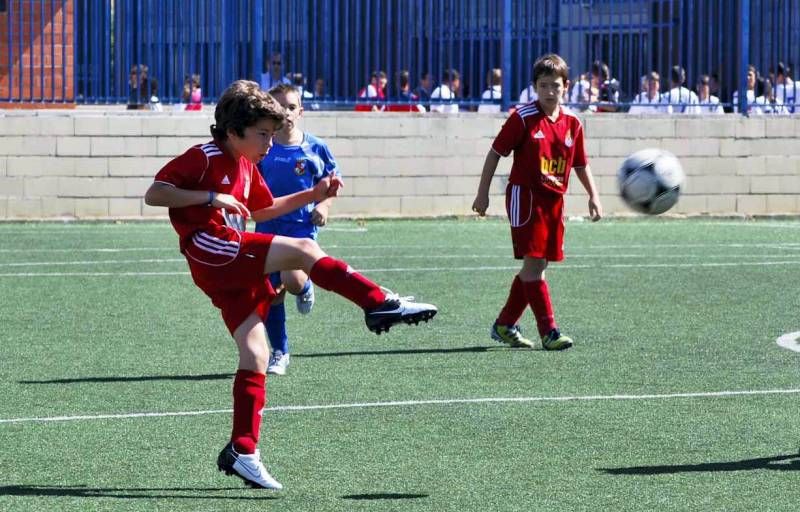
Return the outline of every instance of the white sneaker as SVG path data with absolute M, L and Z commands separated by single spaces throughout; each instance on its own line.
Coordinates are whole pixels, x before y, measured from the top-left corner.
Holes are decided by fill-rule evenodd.
M 285 375 L 290 361 L 290 354 L 279 351 L 274 351 L 270 357 L 267 370 L 267 374 L 281 375 Z
M 218 456 L 217 464 L 219 470 L 230 476 L 232 475 L 241 478 L 248 485 L 255 488 L 262 488 L 274 490 L 279 490 L 284 487 L 269 474 L 260 459 L 260 453 L 257 449 L 254 454 L 239 454 L 234 449 L 232 443 L 228 443 Z
M 295 296 L 297 309 L 300 314 L 305 315 L 309 314 L 314 306 L 315 300 L 315 293 L 313 283 L 309 282 L 309 286 L 308 290 L 303 294 Z

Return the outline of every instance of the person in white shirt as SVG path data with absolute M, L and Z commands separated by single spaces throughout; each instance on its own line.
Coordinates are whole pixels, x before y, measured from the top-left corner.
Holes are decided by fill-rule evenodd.
M 458 71 L 454 69 L 448 69 L 443 73 L 441 85 L 432 91 L 430 98 L 431 102 L 430 111 L 444 113 L 459 113 L 459 107 L 456 96 L 460 86 L 460 75 Z
M 570 93 L 569 100 L 569 107 L 574 110 L 585 110 L 590 102 L 591 85 L 585 74 L 580 74 L 575 80 Z
M 774 97 L 774 90 L 770 80 L 765 80 L 763 95 L 756 97 L 752 113 L 757 114 L 790 114 L 789 110 L 781 100 L 782 99 Z
M 290 80 L 285 76 L 283 74 L 283 60 L 280 52 L 275 52 L 266 60 L 265 67 L 269 70 L 262 73 L 259 85 L 262 90 L 267 91 L 280 84 L 290 84 Z
M 758 76 L 758 72 L 754 65 L 749 65 L 746 78 L 746 84 L 747 88 L 746 93 L 746 99 L 749 111 L 751 110 L 756 98 L 756 84 Z M 737 90 L 732 94 L 733 111 L 739 113 L 739 91 Z
M 646 86 L 646 90 L 638 94 L 633 100 L 628 113 L 635 115 L 647 115 L 668 113 L 672 113 L 672 106 L 668 104 L 663 104 L 660 92 L 660 75 L 656 71 L 652 71 L 645 76 Z
M 520 105 L 524 105 L 535 101 L 539 98 L 535 90 L 533 84 L 529 84 L 527 87 L 520 92 L 518 103 Z
M 790 77 L 790 68 L 782 62 L 779 62 L 775 71 L 774 76 L 774 97 L 789 108 L 795 104 L 800 98 L 798 95 L 798 84 Z M 771 77 L 774 75 L 770 73 Z
M 672 66 L 670 80 L 670 90 L 662 95 L 662 102 L 671 105 L 674 113 L 696 114 L 700 114 L 700 110 L 698 106 L 699 100 L 696 94 L 682 85 L 685 83 L 686 77 L 685 70 L 680 66 Z
M 502 98 L 502 70 L 499 68 L 492 68 L 487 75 L 487 84 L 488 88 L 483 92 L 481 98 L 482 102 L 478 107 L 477 111 L 480 113 L 497 113 L 501 111 L 500 102 Z
M 700 113 L 708 115 L 710 114 L 715 115 L 724 114 L 724 110 L 718 97 L 711 94 L 711 79 L 709 75 L 704 74 L 699 77 L 696 86 L 700 108 Z

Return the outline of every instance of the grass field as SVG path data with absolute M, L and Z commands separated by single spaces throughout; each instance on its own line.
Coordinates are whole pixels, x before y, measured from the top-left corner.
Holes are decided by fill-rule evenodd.
M 315 311 L 304 319 L 287 307 L 293 356 L 288 376 L 269 378 L 261 446 L 265 463 L 286 489 L 280 492 L 253 491 L 216 471 L 215 456 L 228 439 L 235 350 L 217 312 L 191 282 L 169 224 L 0 224 L 0 511 L 177 510 L 505 511 L 646 510 L 795 511 L 800 500 L 800 354 L 775 342 L 800 335 L 800 221 L 667 220 L 621 220 L 567 223 L 567 259 L 547 271 L 561 330 L 575 338 L 576 348 L 560 353 L 506 349 L 487 336 L 516 269 L 505 221 L 452 220 L 336 222 L 320 237 L 323 247 L 389 288 L 438 305 L 441 313 L 429 324 L 397 327 L 380 338 L 368 332 L 358 309 L 337 296 L 318 290 Z M 533 335 L 533 319 L 527 312 L 523 327 Z

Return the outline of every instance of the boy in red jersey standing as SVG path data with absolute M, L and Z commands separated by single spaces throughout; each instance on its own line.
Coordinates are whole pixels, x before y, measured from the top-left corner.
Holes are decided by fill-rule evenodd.
M 549 54 L 538 59 L 534 65 L 533 78 L 538 100 L 519 107 L 506 121 L 486 157 L 478 190 L 472 209 L 481 216 L 485 215 L 489 205 L 489 188 L 500 158 L 515 153 L 506 193 L 506 208 L 511 227 L 514 258 L 523 260 L 522 268 L 513 281 L 507 301 L 491 330 L 491 338 L 514 347 L 533 348 L 534 343 L 522 336 L 518 323 L 527 306 L 532 307 L 542 344 L 545 350 L 563 350 L 572 346 L 573 340 L 561 333 L 555 321 L 549 290 L 544 273 L 549 261 L 563 261 L 563 195 L 567 189 L 570 171 L 573 167 L 589 197 L 589 213 L 592 221 L 602 218 L 602 208 L 585 153 L 583 128 L 578 118 L 561 106 L 563 93 L 568 85 L 568 68 L 566 62 L 557 54 Z
M 211 125 L 212 141 L 193 147 L 171 161 L 159 171 L 145 196 L 147 205 L 168 207 L 171 222 L 180 237 L 180 249 L 186 258 L 195 283 L 221 311 L 223 319 L 234 339 L 239 353 L 238 369 L 233 382 L 233 426 L 230 441 L 220 453 L 217 462 L 219 470 L 239 477 L 254 488 L 281 489 L 282 485 L 266 471 L 257 448 L 262 410 L 266 402 L 266 373 L 269 351 L 263 323 L 275 294 L 269 280 L 269 273 L 295 269 L 303 270 L 319 287 L 336 292 L 364 309 L 367 327 L 377 334 L 398 323 L 417 323 L 431 318 L 438 312 L 435 307 L 385 292 L 376 284 L 350 268 L 345 262 L 327 256 L 314 241 L 245 231 L 245 221 L 249 217 L 258 222 L 277 217 L 312 202 L 335 196 L 341 184 L 337 176 L 323 178 L 314 187 L 274 199 L 255 165 L 270 151 L 273 134 L 281 128 L 286 116 L 281 106 L 256 83 L 242 80 L 234 82 L 221 96 L 215 110 L 215 125 Z

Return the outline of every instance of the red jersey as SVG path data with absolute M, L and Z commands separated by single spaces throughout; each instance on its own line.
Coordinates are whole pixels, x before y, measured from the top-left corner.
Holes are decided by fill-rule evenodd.
M 513 150 L 514 154 L 509 183 L 528 187 L 535 191 L 547 191 L 562 194 L 566 193 L 571 167 L 583 167 L 587 165 L 584 143 L 583 129 L 579 119 L 569 111 L 559 106 L 559 116 L 554 122 L 542 112 L 538 101 L 521 106 L 508 118 L 492 145 L 492 150 L 502 156 L 508 156 Z
M 243 156 L 236 160 L 213 142 L 194 146 L 165 165 L 155 176 L 155 181 L 189 190 L 203 190 L 232 195 L 253 211 L 273 205 L 273 197 L 255 165 Z M 178 208 L 169 208 L 169 216 L 172 224 L 179 236 L 181 251 L 202 262 L 212 265 L 224 264 L 236 256 L 241 238 L 240 232 L 245 231 L 245 219 L 239 215 L 223 209 L 199 205 Z

